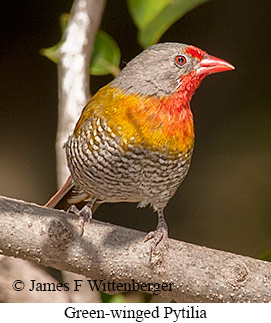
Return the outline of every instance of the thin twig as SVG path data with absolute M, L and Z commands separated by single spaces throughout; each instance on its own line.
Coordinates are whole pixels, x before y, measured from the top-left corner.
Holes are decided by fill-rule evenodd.
M 82 109 L 90 97 L 89 90 L 89 64 L 92 51 L 94 38 L 98 27 L 100 23 L 105 4 L 105 0 L 75 0 L 72 8 L 68 25 L 64 38 L 64 42 L 59 49 L 58 80 L 59 109 L 57 138 L 56 142 L 57 164 L 57 171 L 58 185 L 61 186 L 69 175 L 68 169 L 66 165 L 66 159 L 63 145 L 66 141 L 69 135 L 71 134 Z

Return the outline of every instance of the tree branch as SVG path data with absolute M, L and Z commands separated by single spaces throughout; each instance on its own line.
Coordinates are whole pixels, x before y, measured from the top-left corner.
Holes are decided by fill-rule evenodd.
M 103 279 L 123 283 L 131 282 L 131 278 L 140 283 L 172 283 L 172 291 L 161 291 L 161 296 L 168 297 L 180 302 L 271 302 L 271 263 L 267 262 L 174 240 L 170 239 L 170 245 L 169 252 L 163 262 L 152 267 L 149 263 L 148 251 L 148 243 L 142 243 L 145 233 L 93 220 L 90 224 L 86 224 L 83 237 L 78 237 L 78 217 L 61 211 L 50 209 L 21 201 L 0 197 L 0 248 L 2 254 L 35 262 L 44 265 L 81 274 L 92 279 Z
M 63 43 L 59 49 L 58 55 L 59 59 L 58 68 L 58 87 L 59 105 L 58 128 L 56 144 L 58 184 L 60 188 L 70 173 L 66 165 L 66 160 L 65 153 L 63 149 L 63 145 L 71 133 L 83 107 L 89 99 L 89 64 L 92 51 L 94 38 L 98 27 L 100 23 L 105 4 L 105 0 L 75 0 L 71 12 Z

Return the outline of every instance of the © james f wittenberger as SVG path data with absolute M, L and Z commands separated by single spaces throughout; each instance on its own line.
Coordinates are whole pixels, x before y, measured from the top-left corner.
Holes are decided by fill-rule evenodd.
M 119 292 L 119 293 L 132 291 L 151 292 L 155 295 L 159 295 L 163 291 L 167 291 L 171 292 L 172 290 L 173 283 L 169 283 L 165 282 L 161 283 L 152 282 L 148 283 L 139 283 L 132 279 L 131 281 L 124 283 L 112 281 L 100 280 L 94 280 L 89 279 L 85 280 L 75 280 L 71 283 L 63 282 L 65 283 L 46 283 L 38 282 L 35 280 L 31 280 L 31 286 L 28 291 L 39 291 L 43 292 L 50 291 L 70 291 L 68 290 L 76 291 L 80 291 L 83 285 L 87 283 L 91 291 L 110 292 Z

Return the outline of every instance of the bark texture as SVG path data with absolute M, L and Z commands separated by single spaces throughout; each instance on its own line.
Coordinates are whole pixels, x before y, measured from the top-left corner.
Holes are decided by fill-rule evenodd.
M 172 291 L 162 291 L 160 295 L 181 302 L 271 302 L 271 263 L 251 258 L 170 239 L 170 248 L 163 261 L 151 266 L 149 262 L 149 244 L 143 242 L 145 233 L 94 220 L 90 223 L 85 225 L 85 232 L 81 238 L 78 234 L 78 218 L 74 215 L 63 212 L 8 198 L 0 197 L 0 250 L 1 254 L 32 261 L 47 266 L 83 275 L 92 279 L 102 279 L 124 283 L 134 281 L 142 283 L 172 283 Z

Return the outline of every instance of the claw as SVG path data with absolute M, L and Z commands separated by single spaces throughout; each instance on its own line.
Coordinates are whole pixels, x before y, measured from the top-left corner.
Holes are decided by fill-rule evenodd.
M 154 258 L 158 258 L 158 261 L 154 261 L 157 262 L 162 258 L 164 248 L 167 252 L 169 248 L 168 238 L 168 234 L 166 229 L 162 227 L 163 228 L 158 228 L 157 230 L 149 232 L 144 239 L 144 243 L 152 239 L 149 249 L 149 262 L 152 263 Z
M 145 235 L 144 242 L 146 242 L 153 238 L 155 234 L 154 231 L 149 232 L 146 236 Z
M 150 253 L 149 262 L 153 264 L 157 264 L 156 263 L 161 261 L 163 257 L 164 253 L 164 250 L 168 251 L 169 247 L 168 238 L 168 228 L 166 222 L 164 218 L 163 211 L 164 210 L 160 209 L 158 211 L 158 224 L 156 230 L 154 231 L 149 232 L 144 239 L 144 243 L 150 240 L 152 240 L 150 244 Z M 153 259 L 156 258 L 156 260 Z
M 68 208 L 67 212 L 70 213 L 72 213 L 78 216 L 80 216 L 80 210 L 75 206 L 77 205 L 72 205 Z
M 92 212 L 91 208 L 87 205 L 85 205 L 80 211 L 75 205 L 71 205 L 67 212 L 73 213 L 79 217 L 78 228 L 79 226 L 79 234 L 80 238 L 83 234 L 84 232 L 84 226 L 85 222 L 90 222 L 92 218 Z

